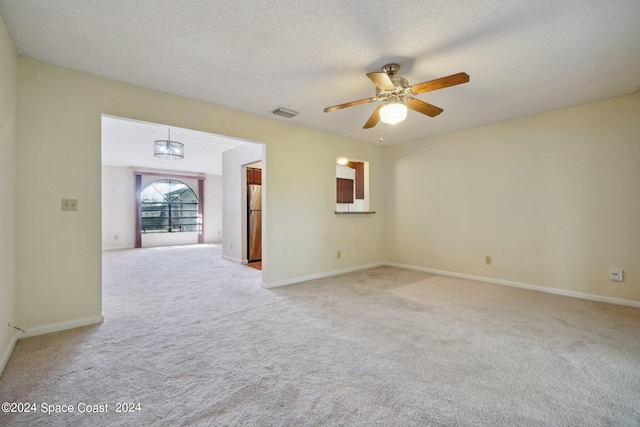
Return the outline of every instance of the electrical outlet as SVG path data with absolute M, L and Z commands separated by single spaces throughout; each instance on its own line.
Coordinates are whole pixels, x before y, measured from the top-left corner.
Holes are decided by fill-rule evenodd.
M 78 199 L 62 199 L 61 205 L 61 209 L 63 212 L 67 212 L 78 211 Z
M 337 258 L 340 259 L 341 257 L 341 251 L 337 251 Z
M 492 257 L 490 256 L 485 256 L 485 264 L 487 265 L 491 265 L 492 263 Z
M 613 281 L 617 281 L 622 282 L 623 280 L 623 270 L 621 269 L 610 269 L 610 280 Z

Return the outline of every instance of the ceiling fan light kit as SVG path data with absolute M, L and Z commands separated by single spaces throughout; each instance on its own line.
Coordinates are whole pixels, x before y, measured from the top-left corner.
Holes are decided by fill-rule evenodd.
M 357 105 L 379 101 L 384 103 L 377 107 L 362 128 L 367 129 L 375 127 L 379 121 L 390 124 L 397 124 L 406 118 L 407 108 L 428 116 L 434 117 L 441 113 L 442 109 L 415 98 L 415 95 L 448 87 L 468 82 L 470 77 L 464 72 L 409 86 L 408 81 L 404 78 L 394 76 L 401 67 L 397 64 L 387 64 L 382 68 L 382 72 L 367 73 L 367 77 L 376 85 L 376 96 L 374 97 L 360 100 L 325 108 L 324 112 L 330 112 Z
M 407 114 L 407 108 L 405 104 L 401 103 L 389 103 L 380 108 L 380 121 L 387 124 L 396 124 L 402 121 L 406 118 Z

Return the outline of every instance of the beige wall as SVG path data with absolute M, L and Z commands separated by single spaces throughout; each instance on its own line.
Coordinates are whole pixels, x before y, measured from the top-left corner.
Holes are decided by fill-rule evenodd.
M 387 259 L 396 263 L 624 299 L 640 301 L 640 97 L 640 93 L 481 127 L 385 148 L 387 166 L 386 205 L 390 211 L 386 225 L 388 246 Z M 626 274 L 624 283 L 611 282 L 608 277 L 610 267 L 623 268 Z M 485 265 L 485 255 L 492 256 L 493 265 Z
M 315 274 L 383 261 L 382 214 L 367 218 L 338 218 L 333 214 L 335 198 L 335 158 L 341 155 L 370 161 L 372 173 L 372 207 L 381 211 L 382 188 L 380 147 L 294 126 L 277 120 L 271 120 L 199 102 L 52 66 L 24 58 L 18 58 L 18 162 L 18 232 L 21 237 L 18 246 L 18 312 L 21 323 L 28 329 L 50 324 L 62 324 L 79 319 L 96 320 L 101 314 L 101 197 L 100 125 L 102 114 L 176 126 L 265 143 L 269 192 L 267 198 L 264 244 L 270 261 L 263 274 L 265 284 L 276 284 Z M 74 213 L 60 213 L 60 198 L 78 198 L 80 211 Z M 336 259 L 337 249 L 343 250 L 343 258 Z M 39 197 L 33 197 L 35 188 Z
M 639 232 L 636 223 L 640 213 L 638 182 L 640 94 L 614 99 L 385 148 L 298 127 L 279 120 L 271 120 L 44 64 L 26 58 L 18 58 L 17 115 L 14 110 L 15 53 L 5 32 L 0 41 L 3 69 L 2 89 L 10 93 L 0 101 L 3 143 L 16 148 L 16 179 L 5 156 L 1 171 L 16 190 L 15 210 L 3 204 L 0 213 L 17 222 L 17 271 L 12 273 L 13 232 L 4 225 L 1 247 L 9 270 L 1 272 L 3 301 L 11 301 L 17 273 L 16 322 L 24 328 L 46 331 L 46 325 L 72 326 L 101 319 L 101 199 L 100 122 L 103 114 L 177 126 L 265 143 L 266 193 L 264 219 L 265 286 L 273 286 L 387 261 L 408 265 L 640 301 L 638 276 Z M 371 209 L 379 213 L 367 216 L 335 216 L 335 158 L 342 156 L 370 162 Z M 61 198 L 78 198 L 80 211 L 71 214 L 59 211 Z M 607 279 L 610 266 L 626 270 L 625 283 L 613 283 Z M 492 266 L 483 265 L 485 254 L 494 257 Z M 12 337 L 0 335 L 5 344 Z M 10 124 L 18 118 L 15 132 Z
M 102 170 L 102 243 L 102 249 L 122 249 L 135 247 L 135 199 L 133 195 L 135 187 L 135 180 L 133 169 L 126 167 L 103 165 Z
M 222 202 L 223 198 L 222 189 L 222 175 L 206 175 L 206 179 L 204 185 L 204 198 L 205 202 L 204 211 L 204 231 L 203 235 L 205 243 L 218 243 L 222 241 Z
M 298 278 L 314 277 L 332 272 L 347 270 L 353 267 L 384 262 L 383 223 L 386 210 L 383 204 L 383 161 L 381 147 L 373 144 L 350 141 L 313 131 L 310 143 L 294 138 L 283 139 L 276 154 L 271 152 L 271 145 L 267 146 L 266 178 L 267 182 L 267 203 L 266 236 L 270 242 L 265 253 L 266 287 L 289 283 Z M 336 216 L 336 173 L 335 164 L 337 156 L 369 161 L 370 171 L 370 210 L 378 212 L 374 215 Z M 274 262 L 287 273 L 276 276 L 271 276 L 271 269 Z M 337 259 L 337 251 L 341 251 L 341 258 Z M 282 223 L 282 227 L 273 227 L 278 223 Z M 280 202 L 274 205 L 274 200 Z
M 15 313 L 16 287 L 15 250 L 15 170 L 15 155 L 16 139 L 15 134 L 17 59 L 14 46 L 8 34 L 3 21 L 0 16 L 0 150 L 1 154 L 0 159 L 0 203 L 0 374 L 8 359 L 17 331 L 6 327 L 8 323 L 16 324 Z

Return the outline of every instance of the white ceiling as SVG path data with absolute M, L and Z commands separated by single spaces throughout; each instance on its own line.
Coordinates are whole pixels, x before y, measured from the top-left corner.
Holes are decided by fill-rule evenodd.
M 171 140 L 183 143 L 185 158 L 179 160 L 161 159 L 154 156 L 154 141 L 168 139 L 169 126 L 164 125 L 138 121 L 103 115 L 102 120 L 102 165 L 169 170 L 179 172 L 194 172 L 217 175 L 222 175 L 222 153 L 227 150 L 242 145 L 245 141 L 222 137 L 207 133 L 175 127 L 170 128 Z
M 468 83 L 417 96 L 444 109 L 443 113 L 433 119 L 411 111 L 402 124 L 381 127 L 385 143 L 396 143 L 635 92 L 640 89 L 640 0 L 457 0 L 407 0 L 385 1 L 363 0 L 238 0 L 232 1 L 192 0 L 184 1 L 162 0 L 111 1 L 97 0 L 0 0 L 0 10 L 19 54 L 45 62 L 356 139 L 378 143 L 381 125 L 367 131 L 361 128 L 375 107 L 372 103 L 324 114 L 324 107 L 374 96 L 374 86 L 365 75 L 392 61 L 402 65 L 399 74 L 413 84 L 464 71 L 472 77 Z M 287 119 L 270 114 L 278 106 L 301 112 L 298 117 Z

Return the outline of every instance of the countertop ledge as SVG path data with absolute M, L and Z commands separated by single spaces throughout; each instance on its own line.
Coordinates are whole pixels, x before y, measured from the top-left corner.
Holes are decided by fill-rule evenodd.
M 337 215 L 363 215 L 374 214 L 377 212 L 373 211 L 363 211 L 359 212 L 349 211 L 335 211 L 334 213 Z

